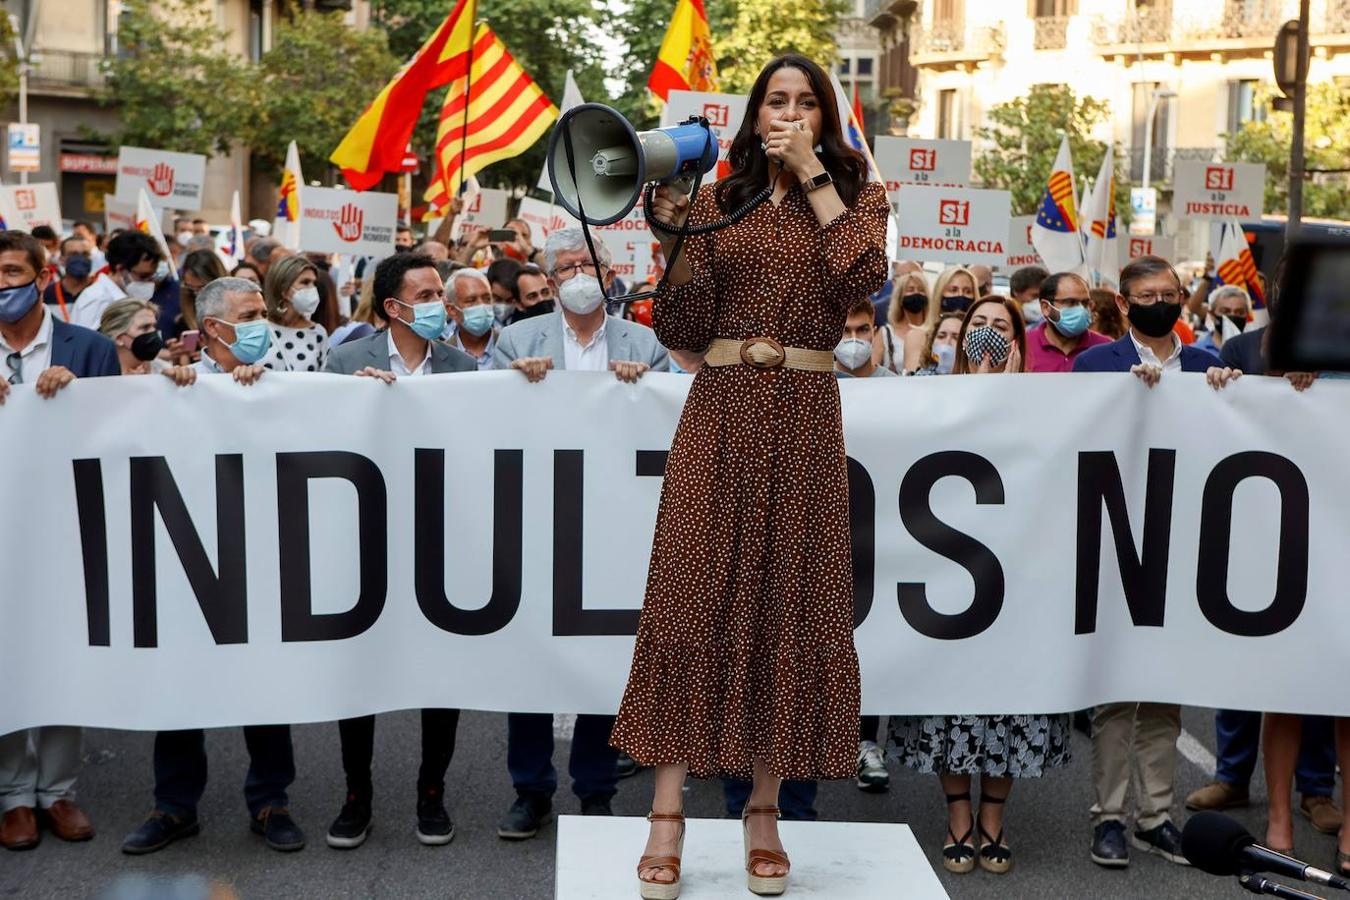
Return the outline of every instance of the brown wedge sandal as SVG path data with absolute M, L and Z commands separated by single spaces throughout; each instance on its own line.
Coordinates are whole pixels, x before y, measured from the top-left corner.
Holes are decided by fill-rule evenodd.
M 676 854 L 665 856 L 642 856 L 637 867 L 641 900 L 675 900 L 679 897 L 681 889 L 680 873 L 685 831 L 685 817 L 681 814 L 676 814 L 649 812 L 647 818 L 649 822 L 664 821 L 679 822 L 680 828 Z M 642 871 L 653 868 L 658 869 L 671 869 L 676 877 L 670 882 L 652 881 L 642 878 Z
M 777 818 L 782 814 L 777 806 L 746 806 L 742 815 L 748 889 L 754 894 L 762 896 L 781 896 L 786 890 L 788 877 L 786 873 L 779 876 L 763 876 L 755 874 L 755 867 L 760 864 L 782 865 L 785 869 L 790 869 L 790 862 L 787 854 L 765 849 L 751 849 L 748 822 L 750 815 L 771 815 Z

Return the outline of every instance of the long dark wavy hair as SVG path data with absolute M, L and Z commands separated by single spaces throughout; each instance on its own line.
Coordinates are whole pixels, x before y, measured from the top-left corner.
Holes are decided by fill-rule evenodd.
M 754 133 L 760 109 L 766 97 L 768 84 L 774 73 L 785 67 L 795 67 L 804 73 L 818 102 L 821 114 L 821 133 L 815 137 L 821 148 L 819 158 L 836 183 L 836 187 L 845 205 L 852 208 L 867 178 L 868 168 L 864 156 L 847 144 L 841 130 L 837 101 L 828 74 L 816 63 L 803 55 L 785 54 L 769 62 L 758 76 L 751 90 L 745 118 L 729 151 L 730 176 L 716 183 L 714 196 L 724 214 L 741 206 L 768 184 L 770 170 L 768 157 L 761 148 L 761 138 Z

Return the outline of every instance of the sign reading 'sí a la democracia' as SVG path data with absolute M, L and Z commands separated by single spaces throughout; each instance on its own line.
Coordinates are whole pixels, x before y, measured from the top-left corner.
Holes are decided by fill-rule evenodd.
M 334 188 L 306 187 L 301 196 L 299 249 L 308 252 L 349 254 L 360 256 L 384 257 L 393 254 L 398 202 L 397 194 L 364 191 L 359 192 Z
M 0 508 L 25 510 L 25 523 L 0 542 L 0 659 L 19 687 L 0 692 L 0 734 L 44 723 L 159 729 L 334 720 L 392 709 L 438 707 L 539 712 L 614 713 L 629 669 L 669 449 L 692 379 L 653 371 L 631 386 L 606 373 L 554 372 L 537 385 L 510 371 L 435 375 L 383 384 L 369 378 L 271 372 L 247 389 L 218 374 L 183 390 L 160 378 L 83 378 L 46 402 L 27 384 L 12 387 L 0 418 Z M 1350 488 L 1342 453 L 1350 443 L 1350 382 L 1329 380 L 1300 395 L 1283 379 L 1245 377 L 1217 396 L 1200 375 L 1170 372 L 1151 390 L 1127 374 L 1040 375 L 1005 378 L 852 379 L 840 385 L 847 460 L 854 624 L 866 712 L 982 714 L 1012 710 L 1065 711 L 1120 700 L 1350 715 L 1342 672 L 1350 631 L 1344 597 L 1344 548 L 1350 540 Z M 761 571 L 753 539 L 728 558 L 690 561 L 693 569 Z M 1110 415 L 1042 417 L 1030 433 L 1010 409 L 1110 410 Z M 720 426 L 743 433 L 762 425 L 737 419 Z M 516 677 L 488 677 L 511 659 Z M 1046 564 L 1045 535 L 1055 535 L 1053 564 Z M 794 477 L 766 463 L 769 478 Z
M 119 149 L 115 193 L 116 197 L 124 202 L 136 203 L 140 191 L 143 187 L 153 207 L 190 211 L 201 210 L 206 157 L 199 154 L 178 153 L 154 149 L 123 146 Z
M 1220 163 L 1197 161 L 1177 161 L 1174 165 L 1173 213 L 1181 218 L 1214 220 L 1247 219 L 1261 216 L 1263 211 L 1265 165 L 1257 163 Z
M 958 264 L 984 264 L 997 267 L 1005 265 L 1010 231 L 1010 194 L 1005 191 L 931 187 L 903 184 L 898 188 L 898 258 Z

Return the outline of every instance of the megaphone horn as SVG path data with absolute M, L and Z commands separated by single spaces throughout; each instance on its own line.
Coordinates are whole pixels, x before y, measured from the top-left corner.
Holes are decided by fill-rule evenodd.
M 620 112 L 602 104 L 588 103 L 571 108 L 560 117 L 552 132 L 547 155 L 548 171 L 556 202 L 578 219 L 593 226 L 609 225 L 627 216 L 640 200 L 644 186 L 650 182 L 666 182 L 710 171 L 717 162 L 717 142 L 705 120 L 694 118 L 680 125 L 638 133 Z M 566 148 L 570 137 L 571 159 Z

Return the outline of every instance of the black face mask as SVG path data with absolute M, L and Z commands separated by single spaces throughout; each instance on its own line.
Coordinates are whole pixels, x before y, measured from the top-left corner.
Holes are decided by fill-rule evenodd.
M 965 312 L 971 305 L 974 299 L 958 295 L 942 297 L 940 307 L 942 312 Z
M 532 306 L 517 310 L 512 317 L 512 322 L 519 321 L 540 315 L 552 313 L 554 310 L 554 301 L 550 299 L 548 300 L 542 300 Z
M 1149 306 L 1144 306 L 1130 302 L 1127 317 L 1132 326 L 1148 337 L 1161 338 L 1170 333 L 1181 315 L 1181 303 L 1169 303 L 1159 300 Z
M 398 254 L 407 253 L 411 252 L 413 248 L 407 245 L 395 245 L 395 253 Z
M 924 311 L 928 303 L 928 295 L 921 293 L 909 293 L 902 296 L 901 301 L 903 307 L 907 312 L 918 313 Z
M 130 351 L 135 358 L 144 362 L 149 361 L 157 357 L 164 347 L 164 341 L 159 331 L 153 331 L 135 337 L 130 346 Z
M 1247 319 L 1245 315 L 1228 315 L 1223 317 L 1227 319 L 1240 333 L 1244 331 L 1247 324 Z M 1220 335 L 1222 326 L 1220 323 Z

